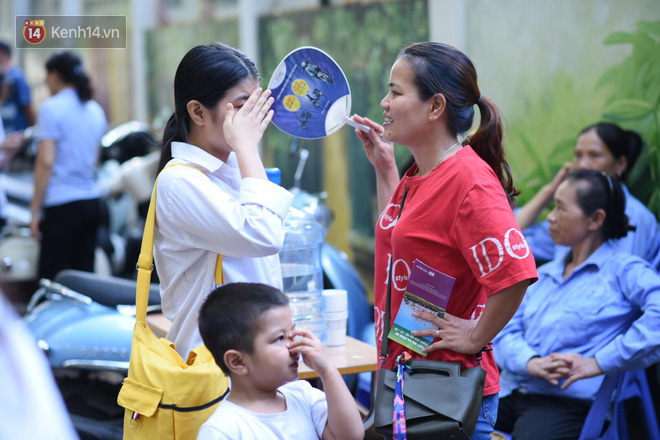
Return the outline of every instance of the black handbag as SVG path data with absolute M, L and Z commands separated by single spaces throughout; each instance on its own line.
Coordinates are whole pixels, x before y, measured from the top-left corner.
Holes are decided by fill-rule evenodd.
M 485 383 L 486 371 L 479 367 L 468 368 L 462 371 L 459 363 L 419 359 L 414 359 L 406 363 L 410 368 L 405 370 L 404 392 L 407 439 L 448 439 L 457 440 L 462 439 L 469 440 L 473 435 L 480 412 Z M 381 351 L 382 364 L 379 373 L 376 394 L 374 427 L 377 432 L 388 437 L 393 437 L 393 406 L 396 382 L 396 371 L 383 368 L 387 355 L 391 308 L 391 291 L 392 257 L 390 264 L 382 346 Z M 404 191 L 399 217 L 403 208 L 407 191 Z
M 416 359 L 407 362 L 412 371 L 405 371 L 405 384 L 403 389 L 408 439 L 463 439 L 468 440 L 472 437 L 479 415 L 482 401 L 486 372 L 478 367 L 468 368 L 461 372 L 459 363 Z M 396 381 L 396 372 L 388 369 L 380 369 L 378 379 L 375 408 L 375 430 L 381 434 L 391 437 L 393 432 L 393 404 Z

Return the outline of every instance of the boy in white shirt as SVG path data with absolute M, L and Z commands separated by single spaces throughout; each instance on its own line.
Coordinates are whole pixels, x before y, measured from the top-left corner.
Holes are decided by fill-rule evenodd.
M 231 378 L 231 392 L 199 430 L 198 440 L 239 439 L 247 440 L 288 439 L 363 439 L 364 429 L 357 407 L 338 370 L 330 364 L 320 341 L 310 331 L 294 328 L 287 296 L 277 289 L 267 285 L 255 283 L 232 283 L 216 288 L 205 301 L 200 311 L 199 326 L 202 339 L 222 371 Z M 317 373 L 323 382 L 325 393 L 312 387 L 305 381 L 298 381 L 298 358 L 301 353 L 304 362 Z

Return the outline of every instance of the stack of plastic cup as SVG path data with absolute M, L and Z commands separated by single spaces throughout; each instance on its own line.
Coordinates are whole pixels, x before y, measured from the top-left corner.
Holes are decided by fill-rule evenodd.
M 324 309 L 323 316 L 327 326 L 327 340 L 326 347 L 333 348 L 344 347 L 346 343 L 347 323 L 348 316 L 347 301 L 347 291 L 343 289 L 323 289 Z

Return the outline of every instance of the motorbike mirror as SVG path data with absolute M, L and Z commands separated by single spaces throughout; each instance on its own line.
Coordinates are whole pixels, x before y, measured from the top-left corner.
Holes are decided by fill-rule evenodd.
M 315 47 L 307 46 L 296 49 L 288 54 L 280 63 L 273 74 L 268 86 L 275 100 L 271 108 L 274 109 L 273 124 L 284 132 L 298 138 L 311 139 L 323 138 L 335 132 L 346 123 L 364 131 L 369 131 L 368 127 L 357 123 L 350 118 L 351 104 L 351 93 L 347 79 L 338 64 L 325 52 Z
M 125 123 L 121 124 L 114 128 L 108 131 L 101 139 L 101 143 L 104 148 L 107 148 L 119 141 L 128 135 L 135 132 L 149 132 L 149 126 L 145 123 L 137 121 L 130 121 Z

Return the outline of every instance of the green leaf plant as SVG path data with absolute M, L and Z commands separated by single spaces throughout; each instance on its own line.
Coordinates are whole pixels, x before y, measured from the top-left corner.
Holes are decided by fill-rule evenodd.
M 605 39 L 603 44 L 607 45 L 632 44 L 632 53 L 619 64 L 611 68 L 602 76 L 597 85 L 597 89 L 609 91 L 609 95 L 602 113 L 602 119 L 614 122 L 627 129 L 637 131 L 645 141 L 645 147 L 636 164 L 631 171 L 628 181 L 629 189 L 660 219 L 660 38 L 660 22 L 641 22 L 636 23 L 636 30 L 630 33 L 622 32 L 614 32 Z

